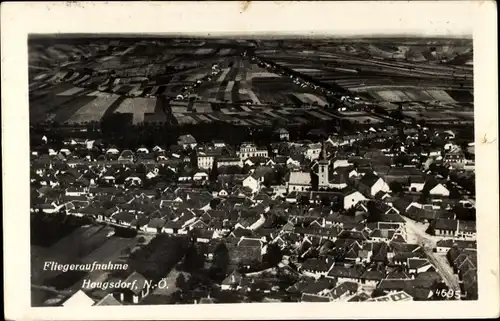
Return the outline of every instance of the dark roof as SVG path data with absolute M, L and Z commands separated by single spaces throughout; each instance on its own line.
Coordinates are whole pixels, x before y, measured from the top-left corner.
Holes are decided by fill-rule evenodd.
M 370 187 L 374 185 L 380 177 L 376 175 L 372 172 L 373 173 L 368 173 L 363 176 L 360 181 L 360 184 L 362 184 Z
M 359 270 L 353 267 L 349 268 L 347 267 L 337 266 L 333 266 L 331 270 L 329 271 L 328 276 L 331 277 L 354 278 L 352 279 L 360 278 L 363 273 Z
M 330 300 L 328 297 L 324 297 L 316 295 L 314 295 L 303 293 L 301 298 L 301 302 L 330 302 Z
M 458 222 L 457 220 L 445 219 L 441 219 L 439 218 L 434 221 L 435 223 L 434 227 L 435 229 L 446 230 L 456 231 L 457 230 Z

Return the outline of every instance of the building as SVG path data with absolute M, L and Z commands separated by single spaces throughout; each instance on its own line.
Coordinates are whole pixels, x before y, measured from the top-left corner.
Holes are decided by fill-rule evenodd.
M 288 178 L 287 186 L 288 192 L 299 191 L 306 191 L 311 189 L 311 178 L 310 173 L 306 172 L 298 171 L 292 171 L 289 175 L 289 180 Z
M 197 144 L 197 142 L 195 138 L 191 135 L 187 134 L 189 135 L 183 135 L 179 136 L 178 141 L 178 145 L 182 146 L 184 149 L 191 148 L 195 148 Z
M 216 163 L 218 168 L 226 166 L 228 167 L 230 166 L 234 166 L 243 167 L 243 163 L 241 158 L 239 157 L 218 157 Z
M 289 140 L 289 133 L 286 129 L 282 128 L 278 128 L 280 129 L 276 130 L 276 133 L 280 140 L 287 141 Z
M 242 161 L 252 157 L 268 157 L 268 152 L 267 148 L 261 148 L 252 143 L 243 143 L 240 147 L 239 151 L 237 151 L 237 155 L 240 159 Z
M 381 191 L 385 192 L 389 192 L 390 188 L 386 182 L 382 178 L 378 176 L 373 173 L 368 173 L 363 176 L 359 182 L 359 191 L 366 195 L 374 196 Z
M 312 143 L 314 144 L 309 144 L 305 152 L 305 157 L 310 160 L 312 160 L 317 159 L 320 155 L 322 149 L 322 145 L 319 143 Z
M 216 160 L 216 158 L 218 155 L 217 153 L 209 151 L 209 152 L 202 151 L 198 151 L 197 154 L 197 164 L 198 168 L 203 169 L 209 170 L 212 169 L 213 165 Z

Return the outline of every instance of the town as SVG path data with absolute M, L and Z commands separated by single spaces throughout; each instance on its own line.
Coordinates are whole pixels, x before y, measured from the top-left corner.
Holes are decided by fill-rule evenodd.
M 30 103 L 40 110 L 31 113 L 31 281 L 33 306 L 77 306 L 270 302 L 348 302 L 375 301 L 477 300 L 477 277 L 474 144 L 471 101 L 457 103 L 455 93 L 468 93 L 469 66 L 456 63 L 468 54 L 453 53 L 453 58 L 431 59 L 440 48 L 432 44 L 427 63 L 417 62 L 410 72 L 429 74 L 420 84 L 434 89 L 393 89 L 405 98 L 379 99 L 390 92 L 385 82 L 359 89 L 356 84 L 376 81 L 363 66 L 373 69 L 365 56 L 352 54 L 355 67 L 339 63 L 331 67 L 351 76 L 350 81 L 337 79 L 330 86 L 323 78 L 291 65 L 300 60 L 292 50 L 301 44 L 269 41 L 237 43 L 220 41 L 216 51 L 194 40 L 177 46 L 179 51 L 195 51 L 200 58 L 187 57 L 179 69 L 202 68 L 206 76 L 189 77 L 189 84 L 146 89 L 141 69 L 150 81 L 153 67 L 114 71 L 106 85 L 78 84 L 77 89 L 64 88 L 64 95 L 36 94 L 52 86 L 75 86 L 75 71 L 32 77 L 51 85 L 31 86 Z M 113 270 L 73 270 L 43 269 L 48 261 L 93 266 L 107 263 L 126 268 Z M 385 78 L 403 79 L 389 73 L 412 63 L 393 56 L 375 63 L 387 63 Z M 136 284 L 133 288 L 89 288 L 81 285 L 107 283 Z M 133 50 L 148 51 L 147 44 L 119 50 L 121 63 Z M 119 93 L 118 77 L 141 83 Z M 109 77 L 86 69 L 85 80 Z M 215 91 L 207 87 L 218 77 L 224 78 Z M 71 58 L 78 64 L 90 65 L 87 53 L 84 58 Z M 408 99 L 417 91 L 433 98 Z M 345 52 L 331 55 L 337 61 L 347 60 Z M 289 87 L 297 92 L 294 96 L 279 93 Z M 318 54 L 329 44 L 318 44 L 314 47 Z M 202 55 L 217 54 L 217 63 Z M 336 47 L 362 48 L 356 43 Z M 448 79 L 436 85 L 435 76 Z M 454 73 L 445 70 L 451 60 Z M 170 66 L 155 72 L 168 74 Z M 113 59 L 96 59 L 109 64 Z

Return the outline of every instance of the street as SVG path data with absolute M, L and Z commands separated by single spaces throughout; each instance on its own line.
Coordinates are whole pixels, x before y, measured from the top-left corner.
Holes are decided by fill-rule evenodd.
M 424 224 L 416 222 L 406 217 L 402 216 L 406 223 L 409 243 L 416 243 L 422 246 L 429 261 L 435 266 L 437 271 L 443 279 L 449 288 L 459 292 L 460 288 L 458 278 L 453 272 L 452 268 L 447 261 L 446 256 L 435 254 L 432 250 L 436 247 L 436 243 L 440 238 L 430 235 L 425 232 L 429 224 Z

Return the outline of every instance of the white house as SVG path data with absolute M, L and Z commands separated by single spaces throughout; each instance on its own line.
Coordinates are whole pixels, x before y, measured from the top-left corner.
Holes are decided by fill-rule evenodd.
M 367 200 L 367 199 L 363 194 L 358 191 L 355 191 L 351 193 L 344 196 L 344 209 L 348 209 L 354 206 L 360 202 L 363 201 Z
M 375 196 L 377 193 L 381 191 L 386 192 L 390 192 L 390 188 L 388 184 L 380 177 L 376 176 L 373 172 L 368 174 L 364 175 L 360 181 L 360 183 L 359 187 L 360 191 L 367 195 Z
M 338 167 L 347 167 L 351 165 L 348 160 L 338 159 L 333 162 L 333 167 L 334 169 Z
M 429 191 L 429 195 L 441 196 L 445 196 L 445 197 L 449 196 L 450 192 L 442 183 L 439 183 L 434 181 L 430 181 L 425 183 L 424 189 L 426 189 Z
M 67 307 L 73 307 L 77 308 L 84 307 L 89 307 L 94 305 L 95 301 L 86 294 L 80 289 L 67 299 L 62 305 L 62 306 Z
M 195 181 L 208 180 L 208 175 L 207 173 L 203 171 L 198 171 L 200 172 L 195 173 L 193 177 L 194 182 Z
M 411 182 L 410 186 L 409 187 L 409 191 L 416 192 L 421 192 L 423 190 L 425 183 L 426 182 Z
M 253 174 L 251 174 L 243 180 L 242 185 L 251 189 L 253 193 L 255 193 L 259 191 L 264 180 L 264 177 L 260 177 L 256 178 Z
M 316 159 L 319 157 L 321 151 L 322 145 L 319 143 L 315 143 L 313 144 L 309 144 L 307 149 L 305 152 L 305 156 L 306 158 L 311 160 Z
M 259 148 L 255 145 L 252 143 L 243 143 L 240 147 L 239 152 L 238 150 L 237 155 L 240 159 L 242 161 L 246 160 L 247 158 L 254 157 L 268 157 L 268 150 L 263 148 Z
M 200 152 L 197 156 L 197 164 L 198 168 L 202 169 L 206 169 L 208 170 L 212 168 L 215 159 L 214 155 L 210 154 L 205 154 L 207 153 Z

